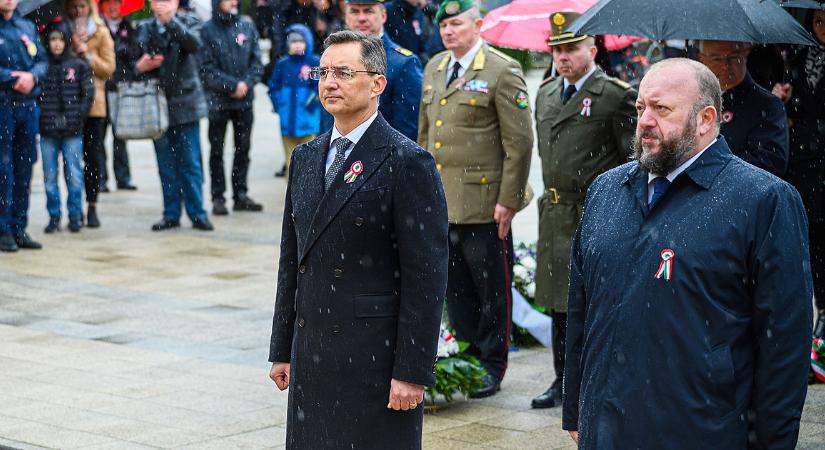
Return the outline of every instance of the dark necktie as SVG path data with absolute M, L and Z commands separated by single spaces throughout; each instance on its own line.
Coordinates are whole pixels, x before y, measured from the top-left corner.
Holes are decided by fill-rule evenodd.
M 562 99 L 561 100 L 563 105 L 567 103 L 573 95 L 577 92 L 577 88 L 574 84 L 570 84 L 564 91 L 562 95 Z
M 453 66 L 453 70 L 447 83 L 447 87 L 449 87 L 452 82 L 457 79 L 459 74 L 459 70 L 461 67 L 460 63 L 456 61 Z
M 325 189 L 328 189 L 334 180 L 335 176 L 340 172 L 346 158 L 345 154 L 347 149 L 351 143 L 351 141 L 343 137 L 339 137 L 335 142 L 335 155 L 332 163 L 325 175 Z
M 669 187 L 672 183 L 665 177 L 656 177 L 653 181 L 653 194 L 649 203 L 649 209 L 652 209 Z

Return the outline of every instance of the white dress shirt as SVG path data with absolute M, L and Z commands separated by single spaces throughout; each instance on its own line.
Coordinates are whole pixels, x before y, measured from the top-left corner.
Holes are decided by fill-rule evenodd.
M 449 79 L 454 69 L 455 62 L 458 61 L 461 66 L 458 72 L 458 77 L 461 78 L 469 67 L 470 67 L 476 55 L 481 48 L 483 41 L 481 38 L 476 43 L 462 58 L 457 60 L 453 52 L 450 52 L 450 60 L 447 69 L 447 79 Z
M 672 183 L 676 177 L 686 170 L 694 162 L 711 146 L 718 140 L 714 139 L 711 143 L 702 150 L 676 168 L 666 176 L 667 180 Z M 653 180 L 661 176 L 650 173 L 648 175 L 648 204 L 651 200 L 654 192 L 654 184 Z
M 347 135 L 342 135 L 338 130 L 336 124 L 333 128 L 329 147 L 325 165 L 325 173 L 330 169 L 335 157 L 335 141 L 342 136 L 353 142 L 345 152 L 345 160 L 348 158 L 355 146 L 362 137 L 369 127 L 374 121 L 378 114 L 377 109 L 370 117 L 348 133 Z

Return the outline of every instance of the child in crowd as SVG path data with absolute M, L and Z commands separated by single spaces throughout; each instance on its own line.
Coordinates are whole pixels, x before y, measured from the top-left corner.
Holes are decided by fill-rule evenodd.
M 40 81 L 42 89 L 39 99 L 41 107 L 40 120 L 40 145 L 43 163 L 44 183 L 50 220 L 44 231 L 49 234 L 60 230 L 61 210 L 60 192 L 58 184 L 58 155 L 63 154 L 64 174 L 68 191 L 67 205 L 69 220 L 68 228 L 72 232 L 80 231 L 82 224 L 82 194 L 84 187 L 84 176 L 82 164 L 83 150 L 83 132 L 85 119 L 91 107 L 95 93 L 91 71 L 87 63 L 74 55 L 70 48 L 72 33 L 67 23 L 58 18 L 46 26 L 44 33 L 49 61 L 48 71 L 44 79 Z
M 319 56 L 312 53 L 313 45 L 312 32 L 305 25 L 293 24 L 286 29 L 288 54 L 277 62 L 268 81 L 269 93 L 275 112 L 279 115 L 285 158 L 284 167 L 274 175 L 281 178 L 286 175 L 292 151 L 297 145 L 315 138 L 320 128 L 320 103 L 318 95 L 318 82 L 310 79 L 310 69 L 319 65 L 320 61 Z

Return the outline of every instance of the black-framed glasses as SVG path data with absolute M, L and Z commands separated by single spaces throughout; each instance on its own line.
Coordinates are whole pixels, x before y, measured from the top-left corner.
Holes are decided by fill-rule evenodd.
M 332 68 L 318 67 L 310 69 L 310 79 L 318 81 L 319 80 L 323 80 L 327 78 L 328 74 L 332 74 L 333 79 L 345 81 L 350 80 L 358 73 L 365 73 L 373 75 L 383 75 L 379 72 L 364 70 L 358 70 L 341 67 Z

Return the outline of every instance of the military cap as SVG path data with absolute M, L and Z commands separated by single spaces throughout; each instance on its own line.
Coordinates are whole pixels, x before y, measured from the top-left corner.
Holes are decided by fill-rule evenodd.
M 474 7 L 475 5 L 474 0 L 445 0 L 440 5 L 435 17 L 436 24 L 438 23 L 443 19 L 451 17 L 462 13 Z
M 384 4 L 384 0 L 346 0 L 346 4 L 351 4 L 356 5 L 360 4 L 364 5 L 379 4 Z
M 576 35 L 571 32 L 564 32 L 565 28 L 569 26 L 573 21 L 581 15 L 580 13 L 570 11 L 556 12 L 549 15 L 550 26 L 550 34 L 547 44 L 551 47 L 555 45 L 559 45 L 576 42 L 586 39 L 589 35 Z

